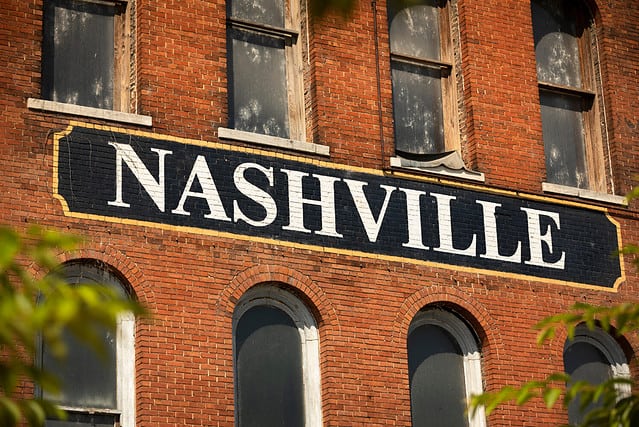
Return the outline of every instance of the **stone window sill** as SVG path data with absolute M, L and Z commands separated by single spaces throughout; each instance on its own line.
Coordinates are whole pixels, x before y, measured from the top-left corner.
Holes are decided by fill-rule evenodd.
M 542 184 L 542 189 L 544 192 L 569 196 L 616 205 L 627 206 L 627 201 L 625 197 L 621 196 L 598 192 L 590 190 L 556 184 L 552 183 L 544 182 Z
M 40 99 L 28 98 L 27 103 L 27 108 L 34 110 L 65 114 L 77 116 L 87 117 L 117 122 L 135 125 L 152 126 L 152 117 L 148 116 L 97 108 L 83 106 L 46 100 Z
M 329 146 L 283 138 L 265 135 L 255 133 L 220 127 L 218 130 L 218 137 L 221 139 L 232 140 L 265 146 L 279 148 L 318 155 L 329 157 L 330 153 Z

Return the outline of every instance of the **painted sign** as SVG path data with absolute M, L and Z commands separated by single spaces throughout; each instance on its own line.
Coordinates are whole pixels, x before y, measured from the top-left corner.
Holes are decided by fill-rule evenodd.
M 382 171 L 349 168 L 343 165 L 231 146 L 107 128 L 76 125 L 55 136 L 55 193 L 62 201 L 67 214 L 161 226 L 182 227 L 194 232 L 219 233 L 244 239 L 254 239 L 331 251 L 441 265 L 448 268 L 488 271 L 543 280 L 614 289 L 623 277 L 620 258 L 611 255 L 619 248 L 619 228 L 603 210 L 575 204 L 564 204 L 547 199 L 473 187 L 456 186 L 385 175 Z

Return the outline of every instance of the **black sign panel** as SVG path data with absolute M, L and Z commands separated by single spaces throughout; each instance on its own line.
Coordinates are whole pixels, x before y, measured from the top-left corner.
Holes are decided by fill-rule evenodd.
M 308 161 L 293 156 L 273 155 L 221 144 L 176 140 L 161 136 L 78 126 L 56 136 L 56 192 L 65 202 L 68 215 L 92 215 L 222 232 L 245 238 L 252 236 L 322 249 L 352 251 L 359 255 L 382 256 L 475 269 L 613 289 L 622 277 L 619 257 L 612 255 L 619 247 L 618 228 L 603 211 L 570 204 L 559 204 L 531 196 L 522 198 L 513 195 L 397 178 L 374 170 L 350 169 L 326 162 Z

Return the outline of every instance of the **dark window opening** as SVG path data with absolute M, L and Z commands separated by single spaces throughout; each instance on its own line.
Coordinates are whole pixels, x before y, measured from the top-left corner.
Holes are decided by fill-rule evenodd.
M 237 422 L 240 427 L 303 426 L 305 418 L 304 413 L 304 390 L 302 370 L 302 355 L 300 335 L 297 327 L 289 316 L 280 309 L 271 306 L 260 305 L 251 308 L 244 313 L 238 322 L 235 333 L 236 392 L 238 417 Z
M 408 337 L 408 354 L 411 406 L 412 426 L 447 427 L 464 427 L 468 426 L 465 401 L 466 395 L 463 358 L 459 345 L 450 333 L 441 327 L 430 324 L 426 324 L 413 329 Z

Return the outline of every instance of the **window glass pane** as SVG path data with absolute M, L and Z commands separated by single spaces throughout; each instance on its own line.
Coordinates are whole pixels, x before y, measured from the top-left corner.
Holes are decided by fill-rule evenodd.
M 579 47 L 576 23 L 577 18 L 574 10 L 565 5 L 565 1 L 557 0 L 540 0 L 532 3 L 532 13 L 538 80 L 544 82 L 574 87 L 581 87 L 581 79 Z
M 284 41 L 280 39 L 243 31 L 230 30 L 232 39 L 232 84 L 232 101 L 231 106 L 235 129 L 285 138 L 289 138 L 288 107 L 288 99 L 286 83 L 286 61 L 284 47 Z
M 63 335 L 68 351 L 67 357 L 63 360 L 57 360 L 51 353 L 46 345 L 42 344 L 41 357 L 42 366 L 45 370 L 56 373 L 62 381 L 61 393 L 55 394 L 50 394 L 44 391 L 42 396 L 64 406 L 84 408 L 117 409 L 116 333 L 101 327 L 97 332 L 102 339 L 105 349 L 104 353 L 98 354 L 92 347 L 80 342 L 69 333 Z M 93 264 L 76 263 L 65 265 L 62 273 L 65 280 L 72 284 L 101 284 L 108 285 L 126 299 L 126 291 L 116 276 L 108 270 Z
M 45 2 L 44 19 L 43 68 L 42 88 L 44 98 L 55 101 L 107 109 L 113 109 L 114 41 L 114 17 L 116 10 L 114 5 L 70 0 L 50 0 Z
M 285 28 L 284 13 L 284 0 L 233 0 L 231 3 L 231 16 L 240 19 L 277 27 Z
M 583 101 L 580 97 L 561 94 L 545 91 L 540 91 L 541 112 L 543 137 L 545 149 L 547 178 L 548 182 L 569 186 L 584 188 L 588 188 L 588 178 L 585 159 L 582 110 Z
M 587 381 L 592 384 L 599 384 L 611 378 L 612 373 L 610 363 L 602 352 L 597 347 L 585 342 L 576 342 L 569 345 L 564 352 L 564 362 L 565 372 L 571 375 L 572 381 Z M 599 406 L 599 402 L 594 403 L 581 410 L 579 396 L 568 406 L 569 422 L 572 424 L 579 424 L 583 419 L 583 415 Z
M 415 329 L 408 335 L 408 355 L 411 401 L 412 426 L 447 427 L 467 426 L 465 398 L 466 394 L 463 363 L 463 358 L 459 346 L 452 336 L 445 330 L 438 326 L 428 324 Z
M 299 331 L 289 316 L 279 309 L 269 306 L 258 306 L 250 309 L 242 316 L 237 325 L 235 338 L 236 354 L 238 425 L 243 427 L 304 426 L 304 406 L 301 347 Z
M 117 409 L 116 392 L 116 344 L 115 335 L 112 331 L 102 330 L 101 335 L 106 346 L 105 354 L 98 355 L 96 351 L 84 344 L 79 342 L 69 334 L 65 334 L 65 339 L 69 352 L 65 360 L 61 361 L 56 360 L 45 347 L 43 353 L 43 366 L 47 371 L 54 372 L 63 379 L 63 386 L 60 394 L 49 395 L 46 391 L 43 397 L 54 401 L 64 406 Z
M 427 59 L 440 60 L 439 12 L 434 1 L 424 0 L 421 4 L 401 9 L 399 12 L 390 11 L 389 16 L 389 20 L 391 52 Z
M 117 415 L 107 414 L 96 414 L 76 413 L 70 412 L 67 419 L 63 421 L 55 420 L 47 420 L 45 423 L 45 427 L 114 427 L 118 417 Z
M 441 80 L 440 71 L 403 63 L 394 62 L 392 70 L 393 100 L 396 149 L 401 152 L 413 154 L 431 154 L 445 151 L 444 144 Z

